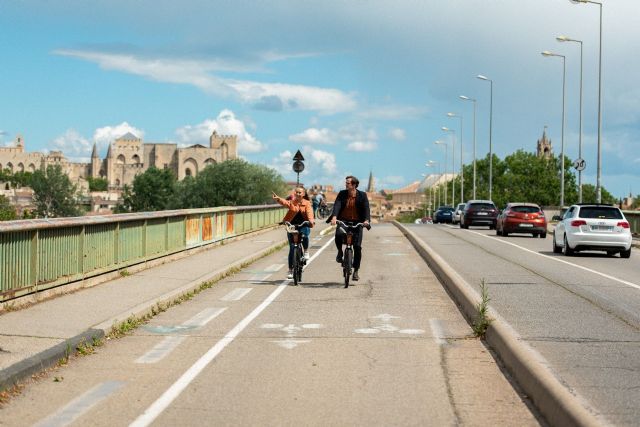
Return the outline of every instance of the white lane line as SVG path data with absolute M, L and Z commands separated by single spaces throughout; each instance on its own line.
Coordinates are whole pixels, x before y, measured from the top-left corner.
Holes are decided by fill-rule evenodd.
M 444 331 L 440 319 L 431 318 L 433 319 L 429 319 L 430 328 L 432 332 L 435 343 L 439 345 L 443 345 L 446 344 L 446 340 L 444 338 Z
M 145 364 L 149 364 L 156 363 L 164 358 L 168 355 L 183 342 L 186 336 L 170 336 L 165 338 L 145 354 L 136 359 L 134 363 Z M 190 329 L 202 327 L 225 311 L 228 308 L 225 307 L 221 308 L 207 308 L 179 326 Z
M 97 404 L 122 387 L 126 383 L 118 381 L 108 381 L 99 384 L 73 400 L 65 406 L 53 414 L 34 425 L 34 427 L 59 427 L 69 425 Z
M 498 238 L 480 233 L 472 230 L 467 230 L 478 235 L 486 237 L 502 243 L 516 247 L 527 252 L 547 258 L 568 265 L 584 270 L 588 272 L 596 274 L 603 277 L 640 290 L 640 285 L 621 279 L 615 277 L 595 270 L 590 269 L 586 267 L 563 260 L 555 256 L 551 256 L 544 254 L 522 247 L 511 242 L 508 242 Z
M 288 287 L 289 280 L 284 280 L 277 287 L 267 298 L 211 348 L 197 361 L 171 386 L 149 407 L 135 420 L 130 425 L 130 427 L 145 427 L 151 424 L 182 392 L 217 355 L 228 345 L 265 309 Z M 313 257 L 308 261 L 307 265 L 334 241 L 330 239 L 323 247 L 319 249 Z
M 272 265 L 266 268 L 265 271 L 266 272 L 276 272 L 280 270 L 284 267 L 284 264 L 272 264 Z
M 233 290 L 219 300 L 224 301 L 235 301 L 239 300 L 245 296 L 254 289 L 252 288 L 238 288 Z

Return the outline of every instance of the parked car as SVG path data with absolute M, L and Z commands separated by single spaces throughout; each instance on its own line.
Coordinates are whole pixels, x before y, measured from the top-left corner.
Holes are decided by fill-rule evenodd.
M 461 213 L 464 208 L 466 204 L 467 203 L 461 203 L 459 204 L 458 204 L 454 211 L 453 216 L 452 222 L 453 224 L 457 224 L 461 222 L 460 221 Z
M 629 258 L 631 253 L 632 237 L 629 223 L 620 209 L 612 205 L 598 204 L 577 204 L 571 206 L 564 214 L 562 218 L 554 217 L 558 222 L 555 227 L 553 235 L 553 252 L 558 253 L 562 252 L 568 256 L 580 251 L 589 250 L 604 251 L 611 256 L 619 253 L 622 258 Z
M 547 220 L 543 211 L 537 204 L 527 203 L 508 203 L 503 211 L 497 216 L 496 225 L 496 235 L 507 236 L 512 233 L 522 233 L 531 234 L 535 237 L 546 238 L 547 232 Z
M 453 208 L 449 206 L 442 206 L 437 209 L 434 215 L 433 224 L 441 223 L 452 223 L 453 215 Z
M 495 229 L 496 225 L 496 219 L 498 214 L 498 210 L 493 202 L 489 200 L 469 200 L 466 204 L 461 214 L 460 223 L 460 228 L 464 228 L 466 229 L 470 226 L 474 225 L 489 226 L 490 229 Z

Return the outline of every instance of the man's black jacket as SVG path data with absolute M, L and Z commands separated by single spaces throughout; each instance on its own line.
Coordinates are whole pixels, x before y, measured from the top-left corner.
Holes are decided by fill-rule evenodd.
M 356 190 L 356 206 L 359 222 L 370 221 L 370 210 L 368 198 L 366 193 L 362 191 Z M 326 222 L 330 223 L 332 217 L 335 216 L 342 221 L 341 212 L 346 205 L 348 197 L 348 190 L 341 190 L 339 193 L 335 201 L 332 212 Z

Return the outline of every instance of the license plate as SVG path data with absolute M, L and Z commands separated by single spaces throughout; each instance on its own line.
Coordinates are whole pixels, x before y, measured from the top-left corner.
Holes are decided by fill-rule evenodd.
M 489 214 L 485 212 L 484 212 L 479 212 L 478 215 L 484 215 L 485 216 Z
M 520 224 L 520 227 L 529 228 L 533 227 L 533 224 Z
M 612 231 L 614 227 L 610 226 L 596 225 L 592 225 L 591 228 L 592 231 Z

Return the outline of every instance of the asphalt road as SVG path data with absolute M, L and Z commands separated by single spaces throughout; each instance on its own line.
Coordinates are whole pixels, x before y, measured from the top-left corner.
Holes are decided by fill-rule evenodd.
M 320 238 L 313 233 L 312 259 L 298 288 L 286 281 L 286 250 L 270 255 L 186 302 L 162 313 L 124 338 L 110 340 L 93 355 L 77 358 L 28 387 L 0 410 L 0 425 L 92 425 L 96 426 L 145 425 L 387 425 L 538 425 L 542 423 L 500 369 L 490 351 L 477 339 L 429 268 L 395 226 L 382 224 L 367 232 L 361 280 L 344 290 L 331 236 Z M 436 238 L 454 242 L 459 239 L 434 226 Z
M 545 240 L 524 235 L 496 236 L 495 231 L 473 227 L 466 231 L 453 226 L 441 225 L 413 225 L 409 227 L 419 238 L 426 242 L 470 284 L 478 290 L 482 280 L 487 285 L 492 308 L 517 331 L 524 340 L 544 357 L 556 375 L 566 387 L 581 398 L 604 420 L 616 425 L 638 425 L 640 418 L 640 317 L 640 253 L 634 248 L 630 259 L 611 257 L 595 252 L 586 252 L 570 257 L 552 253 L 552 233 Z

